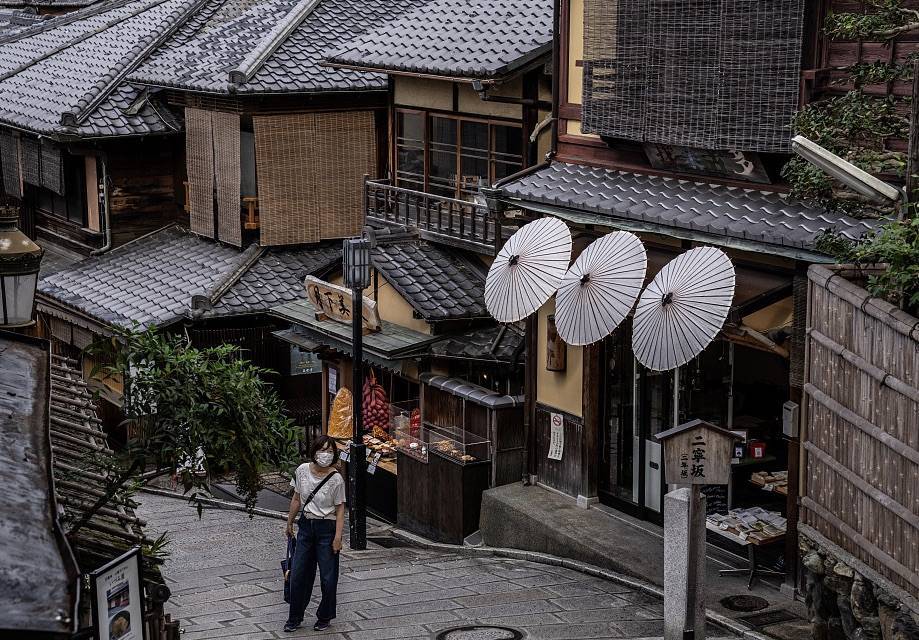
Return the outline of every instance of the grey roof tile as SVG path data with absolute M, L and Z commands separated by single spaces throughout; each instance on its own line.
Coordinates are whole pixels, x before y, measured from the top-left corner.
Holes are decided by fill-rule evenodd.
M 317 92 L 366 89 L 386 89 L 386 78 L 382 74 L 329 68 L 319 64 L 327 51 L 375 26 L 388 21 L 423 4 L 424 0 L 317 0 L 314 7 L 312 0 L 211 0 L 203 11 L 191 19 L 132 74 L 132 80 L 149 85 L 219 93 Z M 240 67 L 251 53 L 258 50 L 263 51 L 251 68 L 251 77 L 240 83 L 230 82 L 230 72 Z M 270 37 L 278 34 L 287 21 L 295 23 L 298 17 L 301 22 L 285 37 L 274 43 Z
M 184 19 L 195 6 L 195 0 L 112 0 L 54 18 L 0 38 L 0 122 L 45 135 L 77 135 L 90 137 L 121 136 L 169 132 L 177 129 L 172 119 L 161 106 L 139 88 L 120 83 L 119 79 L 149 46 Z M 77 114 L 76 123 L 67 126 L 61 123 L 64 114 Z
M 459 335 L 453 335 L 431 346 L 430 351 L 435 357 L 452 358 L 507 363 L 513 363 L 523 366 L 525 359 L 524 330 L 515 326 L 506 325 L 504 326 L 490 326 L 471 330 Z
M 131 327 L 135 322 L 142 327 L 170 324 L 187 314 L 193 295 L 208 295 L 229 277 L 245 262 L 249 253 L 201 238 L 176 227 L 171 227 L 122 246 L 95 258 L 89 258 L 68 269 L 53 273 L 39 281 L 38 292 L 110 326 Z M 166 273 L 161 267 L 163 260 L 178 260 L 182 267 L 178 272 Z M 121 293 L 113 296 L 113 288 Z
M 372 258 L 374 266 L 388 283 L 408 301 L 421 317 L 430 322 L 488 317 L 484 302 L 484 277 L 460 255 L 425 241 L 412 241 L 378 245 L 373 251 Z
M 263 255 L 222 295 L 209 314 L 219 316 L 264 312 L 283 303 L 306 298 L 304 279 L 306 275 L 315 275 L 338 263 L 341 258 L 341 245 L 324 245 L 304 248 L 271 248 Z
M 507 75 L 536 58 L 551 51 L 553 0 L 433 0 L 400 18 L 364 33 L 328 55 L 327 62 L 387 71 L 420 73 L 468 78 L 490 79 Z
M 5 8 L 0 10 L 0 38 L 10 36 L 43 21 L 45 16 L 38 15 L 31 11 L 14 8 Z M 0 6 L 5 6 L 1 2 Z
M 811 250 L 821 230 L 835 230 L 854 240 L 877 228 L 882 221 L 859 219 L 813 207 L 778 193 L 590 167 L 582 165 L 556 162 L 501 187 L 505 195 L 516 200 L 545 204 L 622 219 L 645 222 L 771 245 Z

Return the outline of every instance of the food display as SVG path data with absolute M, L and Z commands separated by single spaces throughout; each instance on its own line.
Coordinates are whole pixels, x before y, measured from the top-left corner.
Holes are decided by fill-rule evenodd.
M 393 434 L 395 446 L 399 451 L 424 463 L 428 463 L 428 445 L 420 438 L 412 433 L 410 423 L 401 427 L 394 423 Z
M 429 449 L 451 460 L 461 464 L 467 464 L 490 460 L 490 441 L 457 427 L 448 427 L 424 423 L 421 429 L 422 436 L 427 443 Z
M 475 457 L 464 453 L 460 450 L 456 448 L 456 444 L 451 440 L 435 440 L 430 443 L 431 448 L 434 450 L 463 462 L 472 462 L 477 461 Z
M 394 458 L 395 454 L 395 444 L 388 434 L 381 438 L 371 434 L 364 434 L 363 441 L 369 451 L 381 454 L 381 458 Z
M 378 429 L 389 432 L 390 409 L 385 390 L 378 382 L 372 368 L 369 375 L 364 382 L 362 399 L 364 427 L 368 429 Z
M 330 437 L 338 439 L 350 439 L 353 435 L 353 397 L 350 391 L 346 388 L 341 388 L 337 393 L 334 399 L 330 413 L 327 433 Z
M 712 514 L 707 517 L 707 524 L 709 528 L 717 529 L 732 535 L 744 541 L 748 540 L 755 544 L 764 544 L 781 538 L 785 535 L 787 521 L 780 513 L 766 510 L 759 507 L 750 507 L 752 508 L 730 510 L 727 515 L 721 514 Z

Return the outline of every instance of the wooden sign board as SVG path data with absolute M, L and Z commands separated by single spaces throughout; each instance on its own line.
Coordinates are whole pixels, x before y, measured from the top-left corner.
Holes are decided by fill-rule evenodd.
M 733 446 L 736 436 L 729 431 L 700 420 L 696 420 L 656 435 L 663 445 L 666 480 L 667 484 L 718 485 L 729 484 Z
M 309 300 L 317 310 L 317 314 L 336 321 L 348 324 L 352 324 L 352 291 L 345 287 L 326 282 L 312 276 L 307 276 L 304 282 Z M 380 318 L 376 301 L 362 295 L 362 325 L 364 330 L 372 332 L 379 331 L 381 327 Z
M 546 369 L 549 371 L 565 371 L 567 362 L 567 344 L 562 340 L 557 331 L 554 314 L 547 317 L 547 354 Z

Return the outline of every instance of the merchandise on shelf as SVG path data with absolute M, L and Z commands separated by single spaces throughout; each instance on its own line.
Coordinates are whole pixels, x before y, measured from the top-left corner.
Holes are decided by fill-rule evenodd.
M 362 398 L 363 416 L 363 425 L 365 429 L 370 430 L 377 428 L 388 432 L 390 417 L 390 409 L 385 390 L 378 382 L 374 373 L 371 368 L 369 376 L 365 379 Z
M 785 536 L 787 521 L 780 513 L 766 510 L 759 507 L 751 507 L 744 509 L 737 509 L 729 511 L 727 515 L 714 514 L 707 516 L 707 523 L 712 526 L 735 535 L 744 540 L 749 540 L 759 542 L 767 542 Z
M 340 439 L 350 439 L 353 435 L 353 397 L 350 391 L 346 388 L 341 388 L 337 393 L 334 399 L 330 413 L 327 432 L 330 437 Z

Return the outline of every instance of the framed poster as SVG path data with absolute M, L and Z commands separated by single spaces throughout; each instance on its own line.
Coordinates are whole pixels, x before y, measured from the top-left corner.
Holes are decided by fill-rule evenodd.
M 144 599 L 142 579 L 141 547 L 136 547 L 90 574 L 93 621 L 95 636 L 98 640 L 146 640 L 146 630 L 144 622 Z

